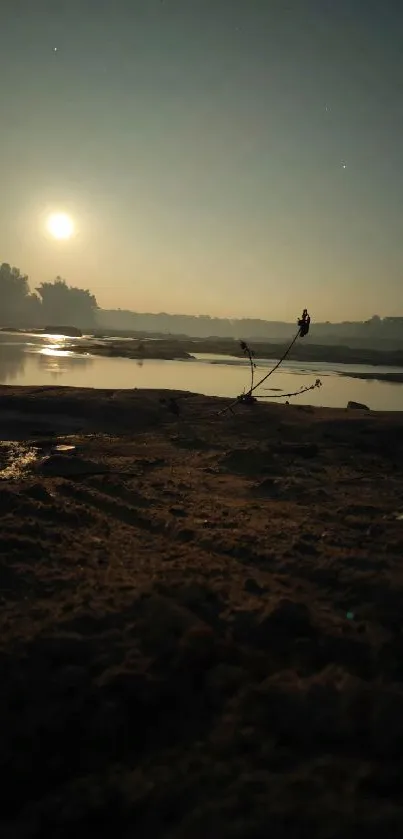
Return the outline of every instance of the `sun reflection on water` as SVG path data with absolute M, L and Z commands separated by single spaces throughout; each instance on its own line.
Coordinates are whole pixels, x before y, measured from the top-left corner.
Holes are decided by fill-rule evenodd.
M 54 346 L 48 346 L 41 349 L 39 353 L 40 355 L 60 357 L 75 357 L 75 352 L 61 348 L 59 344 Z

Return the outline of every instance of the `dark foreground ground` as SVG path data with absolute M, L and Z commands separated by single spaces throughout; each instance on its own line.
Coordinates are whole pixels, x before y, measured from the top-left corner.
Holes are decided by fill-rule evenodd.
M 106 392 L 36 388 L 0 388 L 0 566 L 1 612 L 0 693 L 1 837 L 109 836 L 142 839 L 251 839 L 342 838 L 403 836 L 403 566 L 403 416 L 265 405 L 239 408 L 235 416 L 216 417 L 221 401 L 188 395 L 179 402 L 179 417 L 153 392 Z

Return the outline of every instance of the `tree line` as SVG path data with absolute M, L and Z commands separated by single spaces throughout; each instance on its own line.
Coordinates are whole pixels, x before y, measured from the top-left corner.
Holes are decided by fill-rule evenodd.
M 28 276 L 21 273 L 20 269 L 11 266 L 7 263 L 1 263 L 0 268 L 0 325 L 5 326 L 20 327 L 24 328 L 45 326 L 53 324 L 74 326 L 80 328 L 87 328 L 95 326 L 98 306 L 95 296 L 88 290 L 68 285 L 65 280 L 58 276 L 53 282 L 43 282 L 32 292 L 30 288 Z

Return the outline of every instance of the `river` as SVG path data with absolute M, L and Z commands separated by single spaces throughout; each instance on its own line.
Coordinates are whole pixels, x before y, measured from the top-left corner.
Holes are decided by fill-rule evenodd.
M 197 354 L 194 360 L 178 361 L 147 360 L 142 361 L 113 357 L 106 357 L 63 351 L 65 340 L 71 345 L 72 339 L 64 339 L 59 336 L 46 336 L 0 333 L 0 384 L 39 386 L 59 385 L 64 386 L 122 389 L 131 388 L 169 388 L 211 395 L 234 397 L 249 387 L 248 361 L 242 359 L 211 354 Z M 365 403 L 373 410 L 403 410 L 403 384 L 357 379 L 340 374 L 359 372 L 403 372 L 401 368 L 341 364 L 285 362 L 269 379 L 258 393 L 280 402 L 282 395 L 313 384 L 318 377 L 322 382 L 322 387 L 289 400 L 301 404 L 343 407 L 351 400 Z M 275 362 L 267 359 L 257 360 L 257 376 L 262 377 Z

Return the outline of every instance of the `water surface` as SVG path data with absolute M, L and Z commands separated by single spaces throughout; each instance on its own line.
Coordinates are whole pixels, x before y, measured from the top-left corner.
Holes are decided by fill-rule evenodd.
M 72 338 L 64 339 L 59 336 L 43 336 L 0 333 L 0 384 L 46 386 L 53 385 L 118 389 L 135 388 L 170 388 L 198 392 L 203 394 L 234 397 L 249 387 L 249 367 L 246 359 L 212 354 L 197 354 L 194 360 L 178 361 L 149 360 L 143 361 L 87 355 L 64 351 L 62 347 L 72 343 Z M 374 410 L 403 410 L 403 385 L 372 380 L 359 380 L 339 375 L 340 373 L 367 372 L 403 372 L 402 368 L 306 362 L 286 362 L 269 379 L 258 392 L 279 401 L 278 396 L 310 385 L 319 377 L 323 387 L 289 400 L 304 404 L 345 407 L 349 400 L 363 402 Z M 256 376 L 261 378 L 276 361 L 256 359 L 258 367 Z

